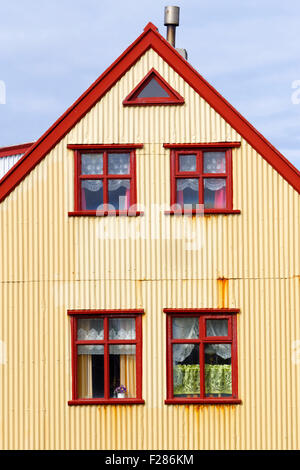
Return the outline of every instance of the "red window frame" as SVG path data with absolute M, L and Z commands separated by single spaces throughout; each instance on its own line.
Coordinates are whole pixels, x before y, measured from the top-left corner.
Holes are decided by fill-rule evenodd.
M 184 105 L 184 98 L 173 88 L 169 84 L 153 67 L 147 74 L 123 101 L 123 106 L 138 106 L 161 105 Z M 154 78 L 160 86 L 166 91 L 169 96 L 167 97 L 137 97 L 148 84 Z
M 239 147 L 241 143 L 237 142 L 236 143 L 208 144 L 201 146 L 196 146 L 192 144 L 187 144 L 183 145 L 177 144 L 164 144 L 164 147 L 171 149 L 170 158 L 170 167 L 171 189 L 170 202 L 171 210 L 165 212 L 168 214 L 202 214 L 203 210 L 199 209 L 184 209 L 179 207 L 176 196 L 176 183 L 178 179 L 191 178 L 198 179 L 199 185 L 199 205 L 204 205 L 204 186 L 203 182 L 204 178 L 222 179 L 226 179 L 226 208 L 204 208 L 204 215 L 205 214 L 239 214 L 241 210 L 233 210 L 233 203 L 232 174 L 232 148 Z M 203 168 L 203 153 L 208 151 L 211 152 L 225 152 L 226 171 L 223 173 L 204 173 Z M 191 172 L 179 171 L 179 161 L 180 155 L 190 155 L 192 154 L 196 155 L 196 171 Z
M 100 145 L 68 145 L 68 149 L 74 150 L 74 211 L 69 212 L 69 216 L 107 216 L 111 215 L 116 216 L 133 216 L 142 215 L 142 212 L 136 210 L 137 199 L 136 178 L 136 149 L 143 148 L 143 144 L 109 145 Z M 82 209 L 81 196 L 81 181 L 85 179 L 103 180 L 103 210 L 99 211 Z M 130 180 L 130 200 L 129 209 L 123 210 L 111 210 L 108 204 L 108 179 L 123 179 Z M 96 175 L 92 174 L 83 175 L 81 172 L 81 154 L 92 154 L 95 153 L 103 153 L 103 174 Z M 108 174 L 108 154 L 115 153 L 130 153 L 130 174 Z
M 142 391 L 142 314 L 144 314 L 144 310 L 138 309 L 131 309 L 127 310 L 71 310 L 67 312 L 71 319 L 71 334 L 72 356 L 72 399 L 67 403 L 70 405 L 108 404 L 143 404 Z M 109 398 L 109 345 L 115 344 L 131 344 L 136 346 L 136 398 Z M 78 345 L 104 345 L 104 398 L 78 398 L 77 383 L 77 349 Z M 109 339 L 108 332 L 108 320 L 117 318 L 135 318 L 136 322 L 136 339 L 132 340 L 115 340 Z M 83 318 L 102 318 L 104 321 L 104 340 L 77 340 L 77 320 Z
M 237 350 L 237 317 L 238 309 L 163 309 L 167 316 L 166 320 L 167 322 L 167 397 L 165 401 L 166 404 L 239 404 L 242 402 L 238 397 L 238 373 Z M 205 397 L 205 392 L 204 387 L 205 382 L 204 351 L 204 345 L 212 343 L 232 344 L 232 397 Z M 194 397 L 186 398 L 174 396 L 173 389 L 173 361 L 172 344 L 184 344 L 188 343 L 195 344 L 199 344 L 200 385 L 200 397 Z M 173 317 L 199 317 L 199 339 L 173 339 L 172 334 L 172 321 Z M 207 319 L 228 319 L 228 336 L 224 337 L 206 336 L 205 323 Z

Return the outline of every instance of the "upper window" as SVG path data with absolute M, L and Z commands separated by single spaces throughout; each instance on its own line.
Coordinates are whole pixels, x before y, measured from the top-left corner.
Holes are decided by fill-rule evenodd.
M 168 341 L 167 352 L 168 384 L 167 403 L 204 402 L 202 403 L 231 402 L 238 403 L 237 378 L 237 354 L 236 331 L 236 316 L 234 311 L 227 315 L 218 311 L 185 313 L 166 309 L 167 317 L 167 333 Z
M 127 214 L 131 208 L 135 209 L 136 202 L 135 149 L 116 149 L 94 148 L 82 149 L 78 148 L 75 153 L 75 213 L 90 215 L 115 214 Z M 73 148 L 77 146 L 69 146 L 69 148 Z
M 179 145 L 165 144 L 164 147 L 171 148 L 171 205 L 174 213 L 178 212 L 193 213 L 201 212 L 204 206 L 204 213 L 224 213 L 241 212 L 233 210 L 232 191 L 232 173 L 231 148 L 224 149 L 220 148 L 192 148 L 192 145 L 185 145 L 181 150 Z M 234 147 L 240 144 L 233 144 Z
M 144 78 L 124 100 L 122 105 L 166 105 L 183 104 L 184 100 L 163 78 L 155 69 L 151 69 L 149 73 Z
M 226 151 L 214 150 L 198 150 L 196 151 L 174 151 L 172 156 L 173 162 L 172 163 L 173 172 L 172 176 L 173 184 L 172 205 L 177 204 L 183 209 L 197 209 L 197 206 L 204 204 L 204 210 L 220 210 L 232 208 L 232 187 L 230 149 Z
M 142 362 L 142 350 L 141 311 L 137 314 L 133 314 L 134 311 L 122 312 L 112 314 L 101 312 L 91 314 L 87 312 L 71 311 L 72 334 L 73 398 L 70 404 L 101 403 L 142 403 L 142 383 L 141 378 Z

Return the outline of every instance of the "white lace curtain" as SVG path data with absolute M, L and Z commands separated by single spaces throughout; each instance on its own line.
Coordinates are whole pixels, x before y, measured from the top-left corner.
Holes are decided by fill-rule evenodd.
M 217 178 L 207 178 L 205 179 L 204 180 L 204 188 L 206 188 L 210 190 L 211 191 L 218 191 L 226 186 L 226 181 L 225 179 Z
M 102 187 L 103 189 L 103 181 L 101 180 L 83 180 L 82 183 L 82 189 L 87 189 L 88 191 L 95 192 L 99 191 Z
M 194 191 L 198 191 L 198 179 L 192 178 L 194 179 L 177 179 L 177 191 L 182 191 L 188 188 L 193 190 Z
M 110 181 L 109 179 L 109 190 L 111 191 L 115 191 L 122 187 L 122 188 L 129 189 L 130 189 L 130 180 L 121 179 L 119 180 L 115 179 L 111 179 Z
M 211 191 L 217 191 L 223 188 L 225 188 L 226 184 L 226 180 L 223 178 L 205 178 L 204 181 L 204 188 L 206 188 L 210 190 Z M 194 191 L 198 191 L 198 179 L 192 178 L 194 179 L 186 179 L 180 178 L 182 179 L 177 179 L 177 191 L 182 191 L 186 189 L 190 189 Z
M 115 319 L 109 322 L 109 339 L 116 340 L 128 340 L 135 339 L 135 320 L 131 319 Z M 95 340 L 104 340 L 103 320 L 88 319 L 84 320 L 80 320 L 79 326 L 77 332 L 77 339 L 80 340 L 90 341 Z M 97 345 L 85 345 L 82 347 L 78 346 L 78 354 L 83 354 L 104 355 L 104 348 Z M 110 346 L 110 354 L 135 354 L 135 349 L 130 345 L 115 345 L 118 347 Z
M 109 190 L 111 191 L 115 191 L 121 188 L 130 189 L 130 180 L 120 179 L 112 179 L 110 180 L 109 181 Z M 86 189 L 89 191 L 95 192 L 100 190 L 103 186 L 103 181 L 101 180 L 83 180 L 82 183 L 82 189 Z
M 195 318 L 177 318 L 173 319 L 173 339 L 195 339 L 199 337 L 199 320 L 196 316 Z M 215 354 L 226 360 L 231 357 L 231 344 L 207 344 L 205 351 L 206 354 Z M 173 360 L 178 363 L 183 362 L 192 352 L 194 348 L 194 344 L 175 344 L 173 350 Z M 228 324 L 226 319 L 225 321 L 211 322 L 207 322 L 207 336 L 227 336 L 228 332 Z
M 103 174 L 103 154 L 83 154 L 81 158 L 81 172 L 83 175 L 87 175 L 91 174 L 96 175 Z M 108 154 L 108 173 L 113 175 L 116 174 L 130 174 L 130 154 Z
M 215 320 L 213 321 L 206 321 L 206 332 L 207 336 L 215 337 L 218 336 L 228 336 L 228 320 Z M 224 359 L 229 359 L 231 356 L 231 344 L 207 344 L 205 351 L 206 354 L 216 354 Z
M 173 320 L 173 338 L 182 339 L 194 339 L 199 337 L 199 318 L 177 318 Z M 176 362 L 183 362 L 192 352 L 194 348 L 194 344 L 176 344 L 173 350 L 173 360 Z

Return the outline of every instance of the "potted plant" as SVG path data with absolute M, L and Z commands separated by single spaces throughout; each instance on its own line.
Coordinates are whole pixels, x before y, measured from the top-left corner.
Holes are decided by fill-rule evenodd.
M 126 386 L 125 385 L 121 385 L 119 386 L 115 389 L 115 393 L 116 393 L 118 398 L 125 398 L 127 390 Z

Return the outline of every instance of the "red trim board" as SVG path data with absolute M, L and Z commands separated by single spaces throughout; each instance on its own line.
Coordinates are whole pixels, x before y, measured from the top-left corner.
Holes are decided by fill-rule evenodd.
M 5 147 L 0 148 L 0 158 L 21 154 L 25 153 L 33 144 L 34 143 L 26 143 L 22 144 Z

